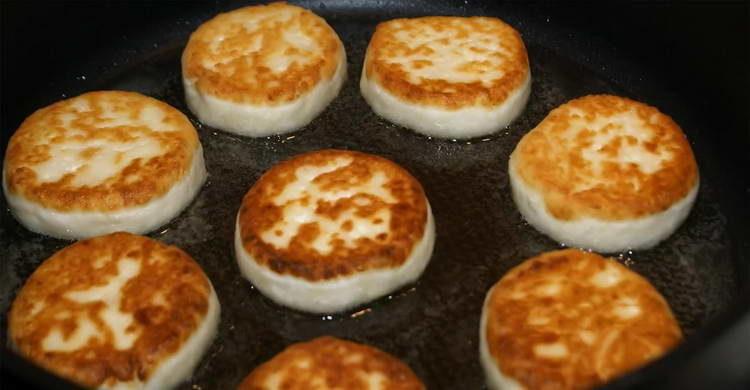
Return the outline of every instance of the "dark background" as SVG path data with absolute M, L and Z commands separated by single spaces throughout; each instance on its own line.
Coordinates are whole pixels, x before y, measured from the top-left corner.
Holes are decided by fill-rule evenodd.
M 372 10 L 392 7 L 394 12 L 418 15 L 431 13 L 422 9 L 434 7 L 472 12 L 472 6 L 479 10 L 523 9 L 530 17 L 555 23 L 560 32 L 559 43 L 552 38 L 549 44 L 555 50 L 565 50 L 565 39 L 590 40 L 605 50 L 629 61 L 624 64 L 610 64 L 615 71 L 624 72 L 628 63 L 636 63 L 652 77 L 658 77 L 671 94 L 692 102 L 690 109 L 710 122 L 709 147 L 727 175 L 726 180 L 740 182 L 721 195 L 721 204 L 730 205 L 729 229 L 738 244 L 734 256 L 745 265 L 736 267 L 739 284 L 746 286 L 750 279 L 748 225 L 750 190 L 750 137 L 749 104 L 750 76 L 748 60 L 749 7 L 747 2 L 611 3 L 494 3 L 437 1 L 402 3 L 398 1 L 361 2 L 333 1 L 324 4 L 345 16 L 358 17 Z M 164 2 L 156 1 L 46 2 L 4 1 L 0 4 L 2 21 L 0 67 L 0 128 L 3 153 L 9 136 L 31 112 L 61 98 L 73 96 L 87 90 L 87 80 L 100 72 L 116 72 L 118 66 L 135 60 L 141 54 L 159 47 L 145 47 L 146 37 L 160 34 L 159 42 L 185 43 L 187 36 L 184 29 L 175 28 L 180 15 L 210 14 L 237 7 L 240 2 Z M 692 347 L 695 356 L 683 359 L 678 369 L 663 374 L 659 365 L 651 367 L 639 380 L 644 388 L 668 386 L 675 388 L 743 388 L 750 384 L 750 298 L 745 287 L 735 309 L 719 317 Z M 3 354 L 2 388 L 27 387 L 13 372 L 40 378 L 47 377 Z M 593 53 L 590 57 L 573 58 L 585 66 L 606 71 L 605 54 Z M 95 61 L 98 55 L 115 59 L 104 66 Z M 679 107 L 661 107 L 666 112 L 679 111 Z M 620 82 L 627 84 L 627 76 L 620 76 Z M 308 2 L 319 7 L 322 2 Z

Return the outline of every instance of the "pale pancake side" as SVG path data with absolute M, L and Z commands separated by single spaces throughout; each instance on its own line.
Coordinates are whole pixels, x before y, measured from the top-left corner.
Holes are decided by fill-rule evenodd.
M 33 113 L 11 137 L 5 157 L 5 173 L 6 187 L 9 192 L 44 207 L 60 211 L 111 211 L 142 205 L 165 194 L 190 170 L 192 161 L 199 148 L 198 136 L 190 121 L 179 111 L 160 101 L 136 93 L 119 91 L 101 91 L 88 93 L 50 105 Z
M 458 17 L 433 16 L 409 19 L 396 19 L 379 24 L 368 46 L 364 67 L 366 77 L 394 96 L 411 103 L 453 110 L 474 106 L 491 108 L 500 105 L 530 77 L 527 52 L 519 33 L 500 19 L 487 17 Z
M 182 65 L 185 79 L 194 80 L 196 88 L 203 93 L 225 100 L 237 103 L 272 106 L 292 102 L 310 91 L 322 81 L 331 80 L 343 57 L 344 48 L 336 33 L 323 19 L 306 9 L 283 3 L 274 3 L 267 5 L 251 6 L 220 14 L 203 24 L 192 34 L 182 57 Z
M 419 182 L 400 166 L 384 158 L 357 152 L 337 150 L 322 150 L 296 156 L 273 167 L 258 180 L 244 197 L 238 218 L 241 239 L 244 249 L 259 264 L 279 274 L 291 275 L 312 281 L 325 280 L 369 270 L 397 268 L 405 262 L 425 233 L 428 209 L 425 194 Z
M 13 303 L 9 315 L 9 341 L 19 353 L 47 369 L 86 387 L 111 386 L 119 382 L 145 382 L 166 361 L 186 344 L 191 335 L 201 326 L 207 316 L 212 290 L 210 283 L 198 264 L 180 249 L 147 238 L 126 233 L 116 233 L 78 242 L 61 250 L 45 261 L 26 282 Z
M 626 98 L 607 95 L 590 95 L 570 101 L 555 109 L 535 128 L 523 137 L 511 156 L 511 166 L 525 183 L 543 195 L 547 209 L 556 219 L 572 221 L 585 216 L 606 220 L 621 220 L 634 219 L 662 212 L 688 195 L 698 184 L 698 169 L 691 147 L 681 129 L 672 119 L 655 108 Z
M 649 282 L 612 259 L 606 259 L 596 254 L 572 249 L 544 253 L 526 261 L 509 272 L 492 288 L 485 302 L 484 335 L 489 353 L 504 377 L 510 378 L 528 389 L 565 389 L 594 387 L 645 364 L 670 350 L 682 340 L 682 333 L 669 307 L 663 298 Z
M 310 389 L 393 390 L 420 390 L 426 388 L 408 366 L 396 358 L 376 348 L 328 336 L 324 336 L 305 342 L 293 344 L 267 362 L 254 369 L 241 383 L 237 390 L 295 390 Z

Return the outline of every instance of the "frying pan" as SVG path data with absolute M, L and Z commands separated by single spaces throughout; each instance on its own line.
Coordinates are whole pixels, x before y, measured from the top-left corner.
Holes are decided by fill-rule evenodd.
M 650 280 L 669 301 L 686 335 L 686 342 L 663 358 L 609 384 L 606 388 L 743 388 L 750 383 L 750 184 L 748 177 L 748 4 L 531 4 L 480 2 L 383 0 L 363 2 L 345 1 L 303 1 L 299 3 L 326 18 L 342 38 L 348 54 L 349 78 L 340 95 L 323 114 L 303 130 L 287 135 L 256 139 L 236 137 L 199 124 L 186 108 L 180 84 L 179 57 L 190 32 L 214 14 L 244 5 L 227 1 L 208 3 L 115 2 L 79 3 L 2 2 L 2 146 L 28 114 L 57 100 L 95 89 L 129 89 L 160 98 L 186 113 L 195 123 L 204 146 L 210 179 L 197 198 L 177 219 L 149 236 L 184 248 L 203 266 L 216 288 L 223 307 L 219 335 L 186 388 L 232 388 L 253 368 L 291 343 L 327 333 L 376 346 L 405 360 L 431 389 L 476 389 L 485 386 L 477 357 L 479 315 L 484 294 L 506 271 L 532 255 L 560 247 L 524 223 L 511 201 L 507 175 L 507 158 L 518 140 L 553 108 L 572 98 L 591 93 L 617 93 L 657 106 L 681 124 L 695 152 L 701 172 L 701 188 L 696 205 L 687 221 L 672 237 L 650 250 L 614 254 L 618 259 Z M 243 194 L 263 172 L 277 162 L 298 153 L 329 147 L 353 149 L 385 156 L 406 167 L 423 183 L 437 221 L 437 242 L 433 259 L 421 279 L 414 285 L 357 310 L 328 316 L 306 315 L 274 305 L 238 275 L 231 247 L 234 217 Z M 533 78 L 531 101 L 522 116 L 508 128 L 490 137 L 459 142 L 424 138 L 376 117 L 358 93 L 358 79 L 366 46 L 376 23 L 399 16 L 439 15 L 496 15 L 521 31 L 529 51 Z M 2 346 L 6 344 L 7 310 L 19 287 L 43 260 L 70 243 L 25 231 L 10 215 L 4 198 L 0 196 L 0 301 Z M 2 386 L 26 388 L 68 388 L 72 386 L 3 349 Z

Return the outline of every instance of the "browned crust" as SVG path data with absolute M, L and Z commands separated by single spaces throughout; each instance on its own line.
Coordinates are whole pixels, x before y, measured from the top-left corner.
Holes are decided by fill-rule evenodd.
M 26 119 L 10 139 L 5 158 L 5 180 L 10 193 L 46 207 L 60 211 L 110 211 L 142 205 L 164 194 L 187 173 L 199 144 L 197 133 L 191 123 L 182 113 L 163 102 L 136 93 L 120 91 L 101 91 L 83 94 L 77 97 L 61 101 L 39 110 Z M 57 157 L 50 154 L 50 144 L 68 141 L 85 141 L 95 139 L 103 139 L 120 142 L 131 142 L 141 137 L 153 137 L 161 146 L 161 154 L 147 160 L 136 159 L 114 176 L 97 185 L 76 187 L 73 183 L 75 173 L 66 174 L 56 181 L 41 183 L 32 167 Z M 96 127 L 105 125 L 100 118 L 103 103 L 116 105 L 118 112 L 125 117 L 137 117 L 142 109 L 157 107 L 165 114 L 163 122 L 178 130 L 172 131 L 155 131 L 146 127 L 124 126 Z M 73 125 L 78 129 L 74 132 L 63 126 L 62 118 L 66 115 L 74 115 Z M 79 113 L 74 104 L 82 101 L 88 102 L 92 110 Z M 87 153 L 97 153 L 90 149 Z
M 78 242 L 61 250 L 45 261 L 26 282 L 13 303 L 9 315 L 9 338 L 21 354 L 44 368 L 84 386 L 95 387 L 116 381 L 146 380 L 158 364 L 177 351 L 205 318 L 209 303 L 210 285 L 199 265 L 188 255 L 177 247 L 165 245 L 145 237 L 124 233 L 116 233 Z M 103 285 L 118 273 L 118 261 L 126 256 L 141 263 L 141 271 L 123 286 L 120 311 L 132 313 L 134 320 L 128 331 L 141 332 L 132 347 L 125 350 L 115 350 L 112 335 L 99 314 L 104 305 L 101 301 L 82 303 L 64 297 L 68 292 L 85 290 L 94 286 Z M 53 328 L 60 329 L 66 338 L 77 329 L 76 316 L 87 316 L 103 332 L 104 340 L 90 339 L 86 346 L 72 352 L 49 352 L 42 349 L 41 342 Z M 156 293 L 162 294 L 167 306 L 153 304 L 152 299 Z M 36 315 L 32 315 L 33 307 L 40 302 L 47 304 Z M 71 318 L 61 319 L 55 317 L 66 311 L 72 314 Z M 97 260 L 105 264 L 97 270 L 94 265 Z
M 265 385 L 273 375 L 282 375 L 278 389 L 296 390 L 309 389 L 314 380 L 323 380 L 320 388 L 362 390 L 371 388 L 359 374 L 378 373 L 383 375 L 382 388 L 393 390 L 424 389 L 425 387 L 420 380 L 408 366 L 395 357 L 376 348 L 328 336 L 324 336 L 305 342 L 293 344 L 270 360 L 255 368 L 239 385 L 238 390 L 258 390 L 269 389 Z M 303 368 L 299 364 L 304 361 L 308 361 L 310 366 Z M 362 356 L 361 360 L 352 359 L 356 355 Z
M 274 3 L 267 5 L 251 6 L 220 14 L 203 24 L 192 34 L 183 54 L 182 65 L 184 76 L 196 82 L 195 87 L 203 93 L 234 102 L 267 105 L 276 105 L 293 101 L 311 90 L 322 81 L 331 80 L 343 57 L 343 46 L 336 33 L 323 19 L 306 9 L 283 3 Z M 291 55 L 304 55 L 309 62 L 303 64 L 297 61 L 278 74 L 264 64 L 266 59 L 278 52 Z M 318 45 L 317 50 L 306 50 L 284 43 L 283 31 L 290 28 L 298 28 Z M 259 27 L 251 31 L 242 27 L 242 23 L 260 16 Z M 262 40 L 259 49 L 247 54 L 242 54 L 256 38 Z M 280 21 L 275 18 L 282 13 L 292 13 L 293 17 L 288 21 Z M 205 61 L 222 63 L 213 70 L 203 65 Z M 215 51 L 211 47 L 220 36 L 225 36 Z
M 667 303 L 648 281 L 611 259 L 606 259 L 596 254 L 570 249 L 545 253 L 526 261 L 509 272 L 494 286 L 486 305 L 486 335 L 489 352 L 504 375 L 531 389 L 566 389 L 594 387 L 647 363 L 671 349 L 681 341 L 682 334 Z M 617 284 L 608 288 L 602 288 L 588 282 L 591 277 L 609 265 L 620 271 L 623 279 Z M 553 359 L 538 356 L 534 352 L 534 346 L 540 343 L 563 343 L 569 352 L 567 358 Z M 626 297 L 636 298 L 641 311 L 637 317 L 624 319 L 612 313 L 620 299 Z M 551 282 L 554 276 L 561 287 L 557 296 L 536 295 L 535 290 Z M 591 343 L 583 342 L 579 331 L 590 331 L 598 337 Z M 528 324 L 531 316 L 550 319 L 546 324 Z M 607 336 L 615 333 L 616 337 L 608 343 Z
M 524 182 L 542 194 L 548 210 L 556 219 L 571 220 L 586 216 L 609 220 L 617 220 L 637 218 L 664 211 L 683 198 L 698 184 L 698 168 L 691 148 L 681 129 L 672 119 L 655 108 L 626 98 L 606 95 L 591 95 L 573 100 L 553 110 L 538 126 L 522 138 L 512 155 L 516 171 Z M 582 155 L 582 149 L 590 146 L 596 133 L 588 129 L 581 131 L 571 138 L 566 137 L 571 121 L 591 121 L 598 117 L 607 117 L 632 110 L 647 125 L 641 126 L 640 130 L 650 133 L 652 137 L 645 142 L 623 133 L 622 127 L 612 125 L 601 131 L 618 132 L 598 153 L 606 158 L 616 157 L 623 146 L 633 145 L 655 155 L 664 152 L 671 153 L 671 158 L 662 162 L 660 169 L 648 174 L 632 163 L 623 164 L 611 161 L 604 164 L 600 173 L 594 173 L 590 162 Z M 594 180 L 598 181 L 583 190 L 578 186 Z
M 393 162 L 377 156 L 352 151 L 334 150 L 322 150 L 299 155 L 278 164 L 265 173 L 253 186 L 244 197 L 239 213 L 239 228 L 244 249 L 261 265 L 279 274 L 287 274 L 313 281 L 328 279 L 350 275 L 367 270 L 395 268 L 401 266 L 407 259 L 415 245 L 424 237 L 427 218 L 427 201 L 420 183 L 405 170 Z M 274 205 L 273 200 L 296 177 L 295 172 L 301 166 L 322 166 L 339 157 L 353 158 L 349 165 L 317 177 L 314 181 L 326 190 L 347 188 L 349 182 L 358 183 L 366 182 L 377 171 L 383 172 L 390 179 L 386 185 L 395 199 L 395 203 L 388 203 L 376 197 L 369 197 L 371 204 L 364 206 L 356 204 L 357 196 L 340 199 L 334 203 L 321 201 L 317 204 L 316 214 L 334 218 L 347 209 L 355 209 L 358 216 L 365 218 L 372 217 L 381 209 L 390 209 L 391 217 L 388 236 L 376 239 L 360 238 L 353 249 L 333 240 L 330 254 L 324 255 L 309 247 L 319 233 L 317 223 L 309 223 L 302 226 L 287 248 L 277 248 L 260 238 L 261 233 L 271 228 L 282 215 L 282 207 Z
M 499 19 L 487 17 L 461 17 L 431 16 L 408 19 L 396 19 L 379 24 L 368 46 L 364 65 L 367 78 L 399 98 L 411 103 L 442 107 L 449 109 L 458 109 L 470 106 L 481 106 L 493 108 L 503 103 L 511 93 L 521 86 L 529 76 L 529 63 L 526 49 L 519 33 L 510 26 Z M 388 62 L 389 58 L 420 53 L 430 54 L 434 51 L 427 45 L 410 46 L 395 35 L 400 31 L 424 32 L 430 28 L 438 31 L 453 30 L 458 38 L 470 36 L 474 32 L 486 32 L 499 37 L 504 51 L 496 51 L 491 54 L 504 60 L 503 75 L 489 83 L 475 82 L 458 83 L 440 79 L 422 79 L 420 83 L 409 82 L 408 71 L 400 64 Z M 465 61 L 465 68 L 480 71 L 487 65 L 475 61 Z M 429 64 L 429 60 L 420 60 Z

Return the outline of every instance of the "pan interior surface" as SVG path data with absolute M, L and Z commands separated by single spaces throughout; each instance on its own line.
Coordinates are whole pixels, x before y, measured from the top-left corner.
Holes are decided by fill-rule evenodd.
M 237 6 L 197 10 L 193 5 L 170 17 L 171 21 L 131 35 L 119 50 L 104 48 L 86 58 L 70 59 L 59 79 L 30 103 L 18 104 L 12 118 L 21 118 L 48 103 L 89 90 L 118 89 L 137 91 L 162 100 L 187 114 L 198 130 L 210 178 L 195 200 L 179 217 L 148 236 L 183 248 L 202 266 L 214 285 L 223 308 L 218 337 L 185 388 L 234 388 L 248 372 L 292 343 L 327 334 L 375 346 L 404 360 L 429 387 L 434 389 L 483 388 L 484 380 L 478 359 L 479 318 L 485 293 L 503 274 L 523 260 L 561 247 L 524 222 L 512 201 L 507 169 L 508 157 L 521 137 L 558 105 L 585 94 L 604 93 L 627 96 L 656 106 L 679 122 L 693 146 L 701 172 L 701 186 L 693 212 L 675 234 L 653 249 L 613 254 L 617 259 L 646 278 L 666 297 L 688 339 L 734 303 L 745 283 L 737 257 L 743 254 L 730 230 L 728 211 L 722 206 L 723 176 L 708 147 L 710 128 L 690 114 L 690 103 L 671 99 L 654 75 L 650 79 L 647 68 L 612 55 L 611 69 L 602 69 L 596 60 L 576 56 L 579 51 L 596 49 L 596 38 L 573 49 L 564 41 L 588 38 L 559 33 L 566 30 L 520 7 L 490 9 L 438 2 L 420 9 L 408 6 L 361 9 L 348 2 L 339 2 L 337 7 L 303 3 L 325 18 L 341 37 L 347 52 L 349 75 L 338 98 L 313 122 L 301 130 L 281 136 L 243 138 L 200 124 L 185 105 L 180 72 L 180 55 L 190 32 L 217 12 Z M 345 313 L 322 316 L 304 314 L 273 304 L 243 279 L 235 263 L 232 243 L 235 215 L 245 192 L 271 166 L 296 154 L 326 148 L 351 149 L 387 157 L 409 170 L 423 185 L 436 219 L 437 239 L 432 261 L 418 282 L 387 297 Z M 502 18 L 522 33 L 528 49 L 533 80 L 529 104 L 519 118 L 506 129 L 487 137 L 461 141 L 431 139 L 392 124 L 375 115 L 359 93 L 359 81 L 365 50 L 376 23 L 396 17 L 435 14 L 477 15 L 487 13 Z M 70 243 L 31 233 L 18 224 L 8 210 L 4 197 L 0 197 L 0 248 L 5 248 L 0 276 L 0 307 L 4 345 L 9 305 L 22 284 L 43 260 Z

